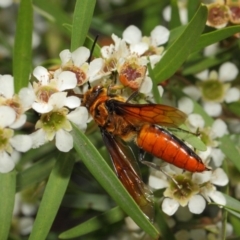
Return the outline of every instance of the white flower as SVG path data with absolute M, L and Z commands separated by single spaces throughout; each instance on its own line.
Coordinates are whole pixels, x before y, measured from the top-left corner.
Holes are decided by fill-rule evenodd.
M 179 13 L 181 22 L 183 25 L 187 24 L 188 21 L 186 3 L 183 1 L 178 1 Z M 163 16 L 164 20 L 169 22 L 171 18 L 172 10 L 170 5 L 166 6 L 163 10 Z
M 227 103 L 238 101 L 240 97 L 240 93 L 239 89 L 235 87 L 231 87 L 230 82 L 234 80 L 237 76 L 239 72 L 237 68 L 234 64 L 230 62 L 225 62 L 227 63 L 222 64 L 219 69 L 219 74 L 215 71 L 208 72 L 210 70 L 205 70 L 195 75 L 201 82 L 199 83 L 199 87 L 189 86 L 183 89 L 183 91 L 194 99 L 197 100 L 201 98 L 203 102 L 203 107 L 206 112 L 212 117 L 216 117 L 220 115 L 222 111 L 222 107 L 221 103 L 225 101 Z
M 16 112 L 11 108 L 7 106 L 0 106 L 0 138 L 1 142 L 0 147 L 0 171 L 1 173 L 5 173 L 9 172 L 14 168 L 15 164 L 15 151 L 25 152 L 29 150 L 32 146 L 32 141 L 30 137 L 26 135 L 18 135 L 14 136 L 14 132 L 13 130 L 9 128 L 15 120 L 16 116 Z
M 123 40 L 125 40 L 129 45 L 129 46 L 131 53 L 135 53 L 139 55 L 144 55 L 149 56 L 152 67 L 160 60 L 160 55 L 161 55 L 163 51 L 163 47 L 159 46 L 164 44 L 168 41 L 170 33 L 168 29 L 162 26 L 157 26 L 151 31 L 150 36 L 151 37 L 142 37 L 142 34 L 140 30 L 136 26 L 132 25 L 131 25 L 125 29 L 123 33 Z
M 0 7 L 2 8 L 6 8 L 13 4 L 13 0 L 0 0 Z
M 71 53 L 68 49 L 63 50 L 60 54 L 60 58 L 62 62 L 62 69 L 66 71 L 70 71 L 75 74 L 75 75 L 77 79 L 77 86 L 81 86 L 88 81 L 92 82 L 102 77 L 102 73 L 100 73 L 103 67 L 103 59 L 101 58 L 97 58 L 92 61 L 88 64 L 88 60 L 90 56 L 90 50 L 85 47 L 80 47 Z
M 220 186 L 224 186 L 229 183 L 227 182 L 229 181 L 227 176 L 225 172 L 220 168 L 218 168 L 213 171 L 204 172 L 203 174 L 195 173 L 194 173 L 192 177 L 193 181 L 197 183 L 202 184 L 202 186 L 200 190 L 201 195 L 209 202 L 211 202 L 211 199 L 216 203 L 220 205 L 224 205 L 226 204 L 226 200 L 222 193 L 216 190 L 216 188 L 214 185 Z
M 7 125 L 11 128 L 15 128 L 13 129 L 20 128 L 26 121 L 26 115 L 23 113 L 30 107 L 26 107 L 21 98 L 16 94 L 14 94 L 14 80 L 12 76 L 10 75 L 4 75 L 0 76 L 0 105 L 3 105 L 11 107 L 15 112 L 16 113 L 16 117 L 14 121 L 9 125 Z
M 62 107 L 58 109 L 42 115 L 40 119 L 36 125 L 37 131 L 31 134 L 33 141 L 33 148 L 36 148 L 40 146 L 49 141 L 51 141 L 55 138 L 56 147 L 62 152 L 66 152 L 70 151 L 73 147 L 73 140 L 72 135 L 69 133 L 72 129 L 72 125 L 71 127 L 70 121 L 76 124 L 81 130 L 85 131 L 87 126 L 88 116 L 88 110 L 84 107 L 78 107 L 73 111 L 69 113 L 67 109 Z
M 32 104 L 32 108 L 36 111 L 40 113 L 47 113 L 55 109 L 65 106 L 71 109 L 80 106 L 80 98 L 73 96 L 67 97 L 67 92 L 63 92 L 64 90 L 73 89 L 77 86 L 77 79 L 75 73 L 68 71 L 62 71 L 58 70 L 54 72 L 53 78 L 51 78 L 51 74 L 43 67 L 39 66 L 34 69 L 33 74 L 38 81 L 38 83 L 34 82 L 33 85 L 33 89 L 30 85 L 28 89 L 24 88 L 22 95 L 29 92 L 25 99 L 31 98 L 31 100 L 34 93 L 35 98 Z

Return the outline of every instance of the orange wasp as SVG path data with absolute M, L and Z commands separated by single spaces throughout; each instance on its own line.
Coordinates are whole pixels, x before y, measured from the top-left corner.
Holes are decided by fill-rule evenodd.
M 86 106 L 93 118 L 100 128 L 103 138 L 108 150 L 115 169 L 116 174 L 125 187 L 146 215 L 150 218 L 153 207 L 150 196 L 150 192 L 144 184 L 141 178 L 136 160 L 130 148 L 125 142 L 134 140 L 141 152 L 140 159 L 144 164 L 157 168 L 153 163 L 143 161 L 144 153 L 147 152 L 165 161 L 185 170 L 193 172 L 201 172 L 208 169 L 197 154 L 182 141 L 160 126 L 167 127 L 177 127 L 185 121 L 186 115 L 178 109 L 169 106 L 158 104 L 132 104 L 128 102 L 121 96 L 108 94 L 108 90 L 102 86 L 95 86 L 86 92 L 83 98 L 82 105 Z

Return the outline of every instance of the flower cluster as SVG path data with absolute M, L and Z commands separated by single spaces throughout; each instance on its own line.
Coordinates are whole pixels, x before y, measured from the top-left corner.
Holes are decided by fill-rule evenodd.
M 239 3 L 238 1 L 230 0 L 225 1 L 223 0 L 218 0 L 213 3 L 207 5 L 208 9 L 208 19 L 206 24 L 209 26 L 217 28 L 217 29 L 225 27 L 228 23 L 235 24 L 240 24 L 240 8 Z
M 55 140 L 56 147 L 61 151 L 66 152 L 70 151 L 73 147 L 73 139 L 70 133 L 72 129 L 71 123 L 76 124 L 81 130 L 85 131 L 88 123 L 91 119 L 85 106 L 81 106 L 81 100 L 76 94 L 84 94 L 90 84 L 92 87 L 99 84 L 112 87 L 114 89 L 121 89 L 128 87 L 134 91 L 139 90 L 141 93 L 150 94 L 152 89 L 152 81 L 148 75 L 147 64 L 150 63 L 153 67 L 159 61 L 164 48 L 160 46 L 168 41 L 169 35 L 169 31 L 165 28 L 161 26 L 157 26 L 151 33 L 151 37 L 143 37 L 141 32 L 137 27 L 132 25 L 125 30 L 122 39 L 113 34 L 112 37 L 114 44 L 102 47 L 101 52 L 101 57 L 92 60 L 90 55 L 90 50 L 85 47 L 80 47 L 71 53 L 68 49 L 62 51 L 60 54 L 61 65 L 56 68 L 47 69 L 41 66 L 37 66 L 33 71 L 32 76 L 32 80 L 27 87 L 21 89 L 18 94 L 14 94 L 14 81 L 12 76 L 8 75 L 1 76 L 0 81 L 0 109 L 1 145 L 0 172 L 10 172 L 14 167 L 14 160 L 18 152 L 25 152 L 32 148 L 36 148 L 50 141 Z M 34 131 L 28 135 L 15 134 L 14 129 L 20 129 L 25 123 L 27 118 L 25 112 L 30 109 L 34 110 L 38 115 L 38 119 L 35 124 L 36 131 Z
M 25 111 L 29 109 L 30 106 L 25 102 L 21 93 L 17 94 L 14 94 L 14 78 L 10 75 L 1 75 L 0 78 L 0 134 L 1 138 L 0 149 L 0 173 L 5 173 L 10 171 L 14 168 L 15 164 L 19 159 L 20 152 L 25 152 L 29 150 L 32 146 L 32 138 L 28 135 L 18 134 L 17 129 L 23 126 L 26 121 L 26 116 Z
M 164 53 L 164 44 L 169 40 L 169 30 L 162 26 L 158 26 L 153 29 L 149 37 L 143 36 L 141 30 L 131 24 L 123 33 L 122 38 L 112 34 L 112 44 L 101 47 L 101 56 L 93 59 L 89 49 L 82 46 L 72 52 L 67 49 L 60 52 L 60 66 L 48 69 L 42 66 L 38 66 L 33 70 L 31 80 L 28 86 L 20 90 L 18 94 L 14 94 L 14 83 L 12 75 L 5 75 L 0 77 L 0 131 L 1 135 L 0 162 L 0 173 L 10 172 L 14 168 L 15 156 L 20 152 L 25 152 L 32 148 L 36 148 L 49 142 L 54 141 L 58 151 L 69 152 L 73 147 L 73 139 L 71 133 L 73 124 L 83 131 L 87 130 L 87 125 L 92 119 L 87 109 L 81 101 L 88 88 L 100 85 L 106 87 L 111 92 L 119 94 L 127 99 L 134 93 L 138 92 L 140 96 L 136 101 L 143 102 L 152 98 L 153 93 L 151 76 L 149 76 L 148 67 L 154 68 Z M 186 124 L 191 132 L 199 134 L 201 140 L 206 146 L 206 151 L 198 151 L 198 155 L 202 158 L 205 165 L 213 169 L 202 173 L 190 173 L 168 164 L 161 168 L 162 171 L 151 170 L 149 181 L 149 186 L 154 189 L 165 189 L 163 194 L 162 209 L 165 213 L 171 216 L 181 207 L 188 207 L 191 213 L 198 214 L 202 213 L 206 206 L 206 202 L 215 202 L 221 206 L 226 204 L 226 200 L 216 186 L 225 186 L 229 180 L 221 166 L 225 156 L 220 147 L 219 139 L 228 132 L 227 126 L 220 118 L 213 121 L 212 126 L 206 125 L 202 116 L 194 112 L 194 103 L 190 98 L 184 97 L 179 100 L 179 109 L 186 113 L 188 117 Z M 183 93 L 200 102 L 209 116 L 216 117 L 221 116 L 223 104 L 240 100 L 240 89 L 230 84 L 231 81 L 235 80 L 239 72 L 236 66 L 230 62 L 225 62 L 219 68 L 219 73 L 214 70 L 210 71 L 206 70 L 195 75 L 197 84 L 193 86 L 187 86 L 183 88 Z M 37 113 L 38 118 L 34 123 L 34 130 L 29 131 L 29 135 L 18 134 L 17 130 L 26 124 L 27 117 L 25 112 L 30 109 Z M 157 162 L 154 166 L 160 166 Z

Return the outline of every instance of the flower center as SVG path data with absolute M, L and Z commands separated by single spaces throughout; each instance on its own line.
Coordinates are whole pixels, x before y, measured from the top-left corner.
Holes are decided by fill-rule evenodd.
M 61 110 L 53 112 L 52 112 L 45 114 L 44 113 L 41 117 L 41 121 L 43 125 L 42 125 L 44 130 L 46 131 L 50 131 L 55 132 L 62 128 L 62 127 L 66 121 L 67 120 L 66 117 L 65 111 L 59 111 Z
M 208 17 L 208 21 L 214 26 L 219 26 L 226 23 L 227 22 L 229 17 L 228 14 L 228 10 L 225 6 L 217 4 L 218 5 L 214 4 L 213 5 L 209 7 Z
M 57 90 L 51 87 L 47 86 L 43 86 L 41 87 L 40 87 L 36 93 L 37 98 L 40 102 L 44 102 L 47 103 L 51 95 L 59 91 L 57 91 Z
M 14 135 L 14 131 L 11 129 L 6 129 L 8 128 L 1 129 L 0 127 L 0 150 L 2 151 L 6 151 L 10 153 L 12 149 L 10 143 L 9 144 L 9 139 Z
M 217 102 L 221 102 L 222 99 L 224 94 L 224 88 L 222 83 L 216 80 L 207 80 L 201 84 L 202 90 L 202 94 L 204 99 L 208 101 Z

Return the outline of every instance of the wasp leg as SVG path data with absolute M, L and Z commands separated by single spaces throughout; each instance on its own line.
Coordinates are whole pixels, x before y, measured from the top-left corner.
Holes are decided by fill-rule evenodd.
M 147 166 L 162 172 L 164 175 L 172 181 L 173 181 L 176 186 L 180 191 L 181 187 L 178 183 L 174 178 L 175 177 L 173 177 L 163 170 L 161 166 L 155 163 L 147 161 L 144 160 L 145 154 L 146 152 L 141 149 L 139 151 L 139 159 L 141 163 Z

